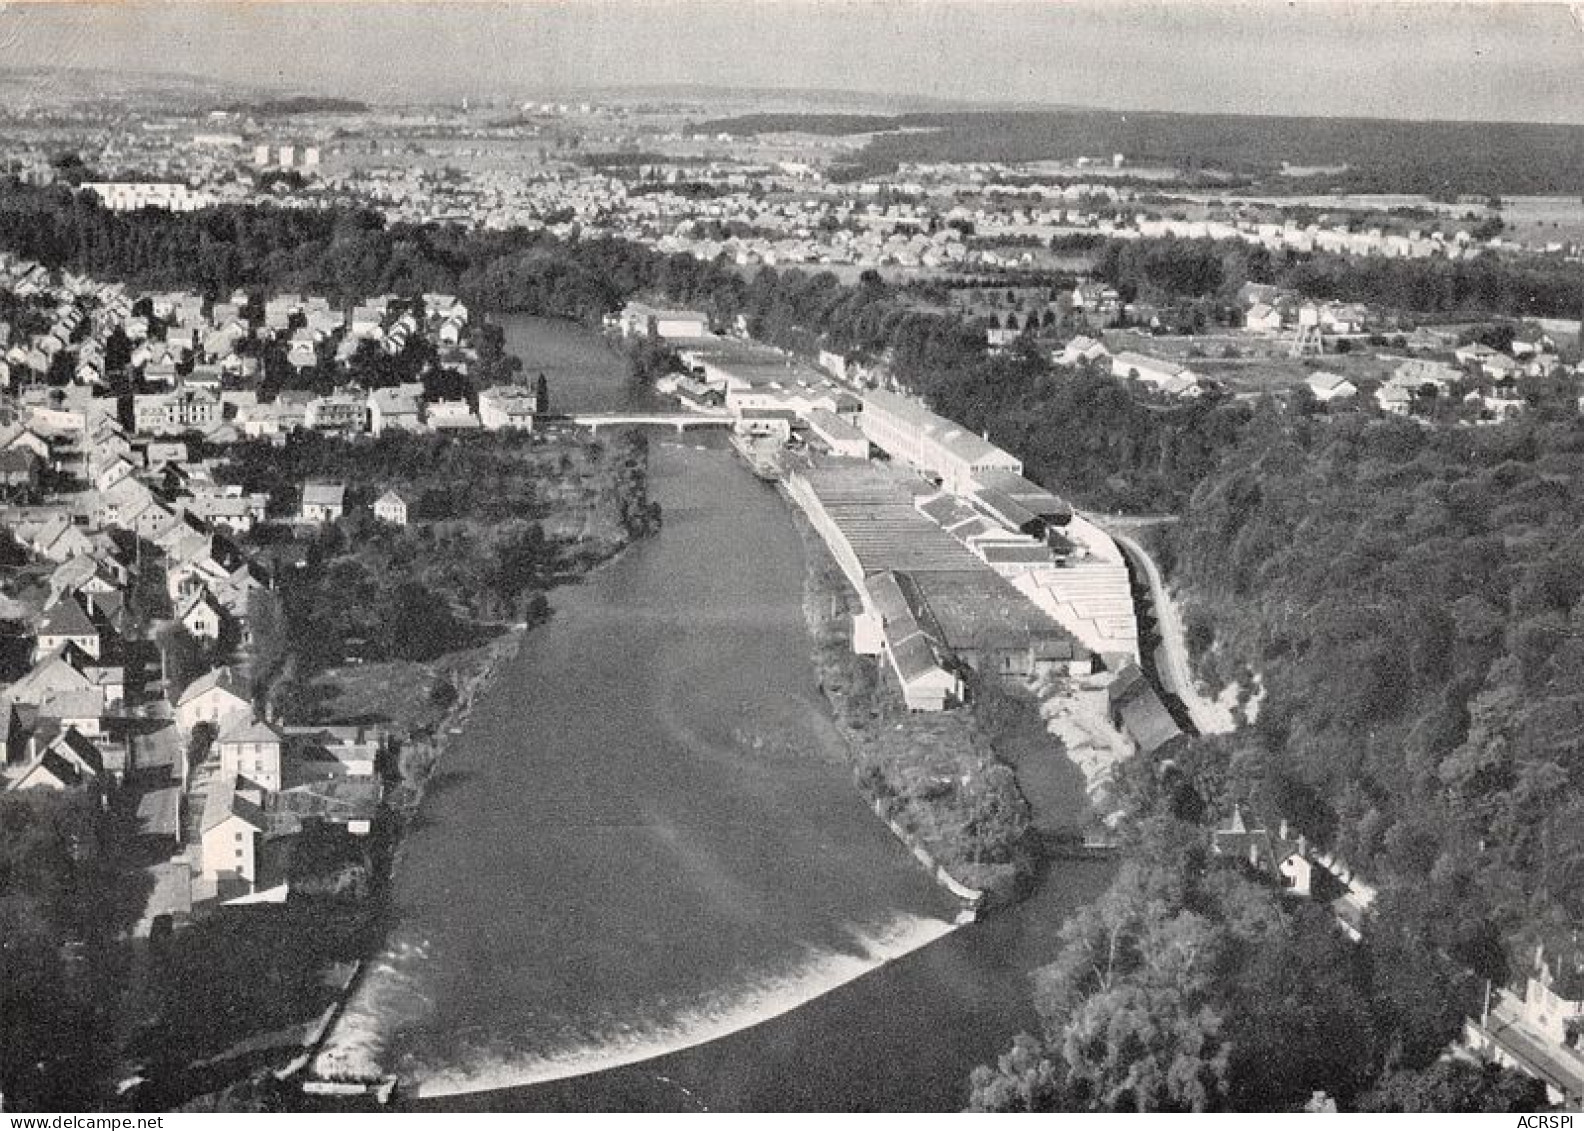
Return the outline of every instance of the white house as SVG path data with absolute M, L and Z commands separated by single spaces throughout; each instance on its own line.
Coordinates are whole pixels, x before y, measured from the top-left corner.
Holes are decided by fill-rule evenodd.
M 478 398 L 478 416 L 483 427 L 488 430 L 516 429 L 532 430 L 538 405 L 536 396 L 530 389 L 520 386 L 498 386 L 480 392 Z
M 1101 341 L 1085 335 L 1080 335 L 1067 342 L 1063 349 L 1054 355 L 1053 360 L 1059 365 L 1074 366 L 1086 361 L 1103 361 L 1111 356 L 1110 350 Z
M 228 716 L 219 729 L 215 742 L 215 749 L 219 757 L 221 775 L 232 778 L 241 775 L 270 791 L 282 789 L 282 753 L 285 745 L 282 735 L 254 714 Z
M 206 588 L 200 587 L 189 596 L 176 611 L 176 618 L 191 635 L 198 639 L 218 640 L 225 622 L 225 613 Z
M 7 788 L 18 791 L 38 789 L 64 791 L 101 785 L 105 775 L 103 758 L 96 744 L 74 728 L 68 727 L 13 779 Z
M 178 700 L 175 711 L 177 724 L 182 731 L 190 733 L 199 722 L 208 722 L 219 728 L 235 717 L 252 717 L 253 706 L 246 694 L 244 684 L 232 667 L 221 667 L 197 679 L 186 688 Z
M 1324 403 L 1337 399 L 1355 397 L 1358 392 L 1357 386 L 1346 377 L 1341 375 L 1324 371 L 1316 371 L 1307 378 L 1306 385 L 1317 400 Z
M 233 776 L 218 775 L 210 786 L 204 802 L 201 821 L 201 875 L 212 884 L 237 879 L 252 887 L 257 878 L 258 841 L 269 826 L 257 791 L 249 788 Z
M 1260 332 L 1279 332 L 1282 327 L 1282 314 L 1276 307 L 1263 303 L 1256 303 L 1245 313 L 1244 326 L 1245 330 Z
M 407 503 L 395 490 L 391 489 L 383 493 L 375 502 L 373 506 L 374 515 L 378 520 L 397 526 L 405 526 L 407 522 Z
M 854 622 L 854 646 L 857 651 L 876 650 L 885 657 L 909 710 L 931 712 L 945 710 L 961 697 L 962 687 L 959 677 L 943 665 L 934 645 L 922 629 L 894 574 L 887 572 L 866 579 L 863 591 L 865 610 Z

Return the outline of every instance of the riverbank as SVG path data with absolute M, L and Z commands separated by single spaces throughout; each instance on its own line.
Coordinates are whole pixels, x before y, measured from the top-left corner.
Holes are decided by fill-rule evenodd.
M 967 888 L 994 904 L 1016 899 L 1036 874 L 1042 857 L 1030 805 L 1017 783 L 1015 772 L 995 750 L 994 732 L 1012 726 L 1012 717 L 1029 707 L 988 690 L 982 700 L 992 713 L 979 709 L 926 714 L 905 711 L 885 669 L 875 658 L 856 655 L 850 647 L 850 625 L 860 600 L 816 532 L 797 508 L 787 507 L 804 545 L 806 566 L 804 612 L 819 682 L 851 757 L 858 786 L 867 801 L 930 870 L 941 869 L 951 880 L 943 885 L 961 898 Z
M 658 510 L 646 499 L 646 451 L 642 444 L 621 444 L 600 459 L 604 477 L 594 490 L 566 446 L 537 441 L 525 457 L 535 471 L 558 449 L 562 455 L 543 493 L 536 488 L 536 521 L 556 534 L 550 541 L 530 530 L 529 551 L 512 557 L 485 540 L 456 545 L 456 521 L 445 527 L 450 569 L 484 574 L 520 590 L 518 624 L 485 623 L 469 605 L 454 635 L 475 642 L 429 657 L 362 663 L 347 659 L 295 684 L 292 714 L 304 724 L 378 726 L 388 738 L 375 765 L 382 789 L 369 835 L 335 845 L 332 862 L 357 879 L 317 898 L 299 889 L 297 845 L 290 843 L 293 895 L 286 903 L 223 909 L 194 928 L 200 938 L 217 933 L 270 939 L 306 935 L 331 942 L 293 954 L 289 945 L 269 949 L 269 959 L 214 980 L 225 987 L 225 1026 L 186 1025 L 179 1064 L 201 1065 L 209 1045 L 219 1039 L 252 1047 L 254 1015 L 270 1019 L 272 1032 L 289 1033 L 293 1023 L 304 1034 L 299 1041 L 271 1042 L 268 1060 L 253 1059 L 215 1094 L 213 1072 L 201 1081 L 198 1105 L 221 1110 L 245 1110 L 267 1097 L 292 1096 L 303 1079 L 366 1079 L 380 1075 L 378 1066 L 343 1064 L 319 1055 L 339 1027 L 296 1023 L 342 1010 L 356 996 L 361 981 L 329 985 L 318 975 L 325 960 L 366 968 L 387 945 L 397 916 L 391 892 L 412 831 L 455 737 L 465 732 L 478 702 L 518 654 L 525 636 L 549 616 L 544 592 L 583 579 L 658 526 Z M 375 603 L 410 589 L 424 562 L 392 557 L 392 567 L 378 574 Z M 295 642 L 316 631 L 317 609 L 298 603 Z M 195 1072 L 178 1069 L 169 1086 L 179 1096 L 197 1081 Z M 401 597 L 391 615 L 425 613 Z M 427 526 L 414 537 L 438 542 Z M 344 530 L 348 550 L 363 543 Z M 496 547 L 487 562 L 480 547 Z M 422 641 L 408 652 L 425 653 Z M 246 1008 L 228 1008 L 233 998 Z
M 338 706 L 361 715 L 367 690 L 384 683 L 383 720 L 401 726 L 394 762 L 381 805 L 381 819 L 371 855 L 382 862 L 375 869 L 363 914 L 371 922 L 387 921 L 390 886 L 402 861 L 409 825 L 419 818 L 429 787 L 442 775 L 448 750 L 468 724 L 481 697 L 495 685 L 504 667 L 514 660 L 534 625 L 516 625 L 483 646 L 446 654 L 431 662 L 372 665 L 328 673 L 326 678 L 342 681 L 336 698 L 325 705 L 333 716 Z M 217 1092 L 202 1094 L 182 1105 L 181 1110 L 211 1111 L 294 1110 L 333 1102 L 339 1110 L 349 1100 L 306 1097 L 299 1089 L 304 1082 L 375 1082 L 388 1094 L 390 1078 L 367 1064 L 337 1054 L 334 1039 L 344 1011 L 360 987 L 360 980 L 342 979 L 335 998 L 324 1011 L 336 1019 L 328 1025 L 305 1026 L 301 1050 L 286 1049 L 278 1059 L 293 1058 L 287 1069 L 263 1068 Z M 388 942 L 384 929 L 371 933 L 366 952 L 357 959 L 360 976 Z M 586 576 L 616 561 L 625 545 L 584 572 Z M 436 689 L 443 689 L 446 706 L 437 712 Z M 355 674 L 355 685 L 348 687 L 347 671 Z

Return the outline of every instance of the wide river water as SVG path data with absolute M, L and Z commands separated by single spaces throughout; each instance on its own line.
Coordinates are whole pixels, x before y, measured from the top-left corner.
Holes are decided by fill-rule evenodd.
M 403 847 L 395 878 L 390 936 L 333 1035 L 324 1059 L 353 1069 L 397 1071 L 418 1104 L 438 1110 L 954 1110 L 965 1102 L 967 1074 L 1030 1025 L 1027 972 L 1051 956 L 1061 920 L 1108 882 L 1106 865 L 1062 863 L 1030 901 L 983 924 L 954 928 L 955 905 L 861 802 L 814 678 L 802 612 L 803 550 L 785 503 L 719 442 L 652 434 L 651 491 L 664 507 L 664 530 L 576 585 L 554 593 L 552 621 L 528 635 L 453 741 Z M 617 409 L 634 404 L 619 358 L 586 330 L 542 319 L 508 318 L 508 343 L 532 374 L 545 370 L 556 409 Z

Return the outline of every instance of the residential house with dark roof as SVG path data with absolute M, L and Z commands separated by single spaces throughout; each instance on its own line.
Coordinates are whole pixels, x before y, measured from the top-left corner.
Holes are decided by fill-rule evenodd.
M 200 587 L 185 598 L 175 611 L 175 619 L 195 638 L 212 641 L 219 640 L 227 621 L 227 614 L 206 588 Z
M 7 771 L 29 759 L 31 752 L 29 740 L 31 728 L 29 719 L 25 718 L 22 708 L 8 696 L 0 696 L 0 771 Z
M 532 390 L 522 386 L 502 385 L 481 391 L 478 396 L 478 413 L 481 425 L 486 430 L 496 431 L 510 429 L 529 431 L 533 429 L 536 415 L 539 410 L 537 398 Z
M 1129 662 L 1119 670 L 1108 688 L 1109 713 L 1113 725 L 1134 742 L 1140 754 L 1147 757 L 1169 752 L 1170 748 L 1179 743 L 1185 736 L 1142 670 Z
M 104 645 L 100 627 L 93 622 L 81 600 L 74 594 L 66 596 L 44 610 L 35 626 L 34 658 L 36 662 L 68 645 L 74 646 L 90 657 L 98 660 Z

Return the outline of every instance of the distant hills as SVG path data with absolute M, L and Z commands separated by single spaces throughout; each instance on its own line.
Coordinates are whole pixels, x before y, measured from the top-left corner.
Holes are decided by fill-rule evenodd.
M 145 72 L 40 66 L 0 67 L 0 97 L 7 108 L 47 108 L 97 101 L 165 103 L 166 108 L 185 109 L 200 105 L 210 105 L 255 93 L 241 84 L 179 72 Z
M 298 114 L 361 113 L 369 111 L 368 103 L 352 99 L 318 96 L 294 96 L 285 98 L 267 99 L 250 103 L 238 103 L 225 107 L 228 111 L 253 115 L 259 117 L 280 117 Z
M 311 94 L 298 94 L 265 87 L 173 71 L 147 72 L 39 66 L 0 68 L 0 103 L 10 109 L 48 110 L 91 103 L 120 105 L 152 111 L 185 112 L 221 109 L 266 117 L 306 113 L 364 112 L 368 105 L 352 99 Z
M 1300 180 L 1281 178 L 1281 188 L 1426 194 L 1577 193 L 1584 189 L 1584 126 L 1538 124 L 1245 116 L 1240 115 L 1064 109 L 1060 110 L 910 113 L 894 115 L 760 114 L 702 121 L 692 128 L 697 135 L 805 132 L 829 135 L 875 134 L 858 157 L 858 169 L 882 174 L 903 162 L 1026 162 L 1124 154 L 1131 165 L 1167 166 L 1192 174 L 1211 169 L 1240 180 L 1268 182 L 1280 176 L 1284 165 L 1347 168 Z
M 755 113 L 813 113 L 890 115 L 989 109 L 983 102 L 921 95 L 870 92 L 823 88 L 772 88 L 723 86 L 704 84 L 607 86 L 557 94 L 527 95 L 549 101 L 608 100 L 694 103 L 707 106 L 730 107 Z
M 1435 196 L 1519 194 L 1577 194 L 1584 191 L 1584 126 L 1120 111 L 1067 106 L 1026 109 L 917 96 L 820 89 L 777 89 L 700 85 L 619 86 L 534 93 L 525 85 L 478 80 L 479 99 L 508 100 L 649 102 L 704 119 L 692 127 L 697 135 L 793 132 L 872 135 L 846 173 L 858 176 L 882 175 L 904 162 L 1024 162 L 1125 154 L 1129 166 L 1152 165 L 1177 169 L 1190 183 L 1271 191 L 1397 192 Z M 359 113 L 388 98 L 355 98 L 240 83 L 175 71 L 143 72 L 31 66 L 0 68 L 0 107 L 30 111 L 89 104 L 126 107 L 130 111 L 193 113 L 225 108 L 265 118 L 306 113 Z M 1283 176 L 1284 164 L 1331 170 L 1302 178 Z

